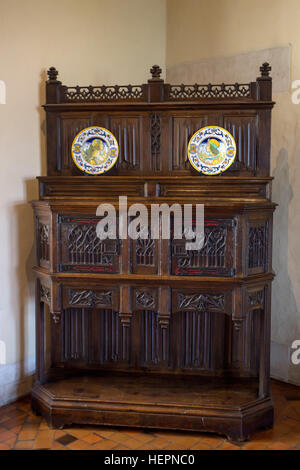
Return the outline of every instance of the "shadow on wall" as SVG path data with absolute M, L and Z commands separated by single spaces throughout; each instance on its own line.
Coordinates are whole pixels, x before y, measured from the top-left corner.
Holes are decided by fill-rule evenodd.
M 5 398 L 7 402 L 25 394 L 29 393 L 32 385 L 34 369 L 34 360 L 32 352 L 32 344 L 34 340 L 34 276 L 32 270 L 35 261 L 33 219 L 32 211 L 29 201 L 36 198 L 37 192 L 37 184 L 35 180 L 28 180 L 24 183 L 26 187 L 26 202 L 16 203 L 12 205 L 10 224 L 10 232 L 12 235 L 12 240 L 11 244 L 12 250 L 10 257 L 11 261 L 11 266 L 17 271 L 14 273 L 15 285 L 10 288 L 11 296 L 10 305 L 16 305 L 18 315 L 15 319 L 15 331 L 17 336 L 15 342 L 20 360 L 15 369 L 13 381 L 6 384 L 7 392 Z
M 39 105 L 37 110 L 39 115 L 40 125 L 40 148 L 41 170 L 41 175 L 46 175 L 47 170 L 46 159 L 46 127 L 45 112 L 42 106 L 46 103 L 45 90 L 45 83 L 48 79 L 46 70 L 43 70 L 40 75 L 41 80 L 39 86 Z
M 289 204 L 293 197 L 292 187 L 290 183 L 290 172 L 288 160 L 288 153 L 286 149 L 282 148 L 278 154 L 276 162 L 276 167 L 274 171 L 273 192 L 272 200 L 279 204 L 274 214 L 273 245 L 273 265 L 276 276 L 273 283 L 272 308 L 272 325 L 271 374 L 273 377 L 287 381 L 291 381 L 300 385 L 300 366 L 293 365 L 290 361 L 290 347 L 294 339 L 300 339 L 294 336 L 299 333 L 296 320 L 299 315 L 291 281 L 288 270 L 289 212 Z

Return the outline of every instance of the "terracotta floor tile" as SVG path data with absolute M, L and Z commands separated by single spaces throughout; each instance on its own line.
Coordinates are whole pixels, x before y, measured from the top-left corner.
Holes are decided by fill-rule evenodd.
M 161 436 L 148 433 L 140 433 L 136 435 L 135 434 L 134 438 L 139 441 L 142 442 L 146 443 L 151 441 L 156 438 L 161 438 L 159 437 Z M 162 439 L 164 439 L 163 436 Z
M 0 442 L 4 442 L 9 439 L 14 438 L 16 436 L 15 433 L 14 433 L 9 430 L 4 430 L 6 431 L 1 431 L 0 434 Z
M 4 424 L 6 428 L 10 429 L 23 424 L 24 423 L 24 419 L 21 417 L 14 417 L 16 418 L 11 418 L 3 423 Z
M 32 449 L 35 441 L 33 440 L 30 440 L 26 441 L 17 441 L 14 448 L 18 450 L 27 450 Z
M 129 448 L 134 450 L 140 447 L 141 446 L 141 442 L 131 437 L 127 440 L 121 443 L 123 444 Z
M 128 435 L 124 432 L 116 431 L 118 432 L 114 432 L 109 438 L 112 440 L 113 440 L 118 443 L 123 443 L 128 440 L 130 436 Z
M 36 436 L 38 432 L 38 427 L 33 427 L 28 429 L 25 427 L 23 427 L 23 428 L 19 434 L 18 436 L 18 440 L 30 440 L 35 439 Z
M 89 444 L 88 443 L 81 440 L 77 440 L 71 443 L 66 446 L 67 447 L 72 450 L 92 450 L 93 448 L 93 446 Z
M 41 416 L 37 416 L 33 414 L 31 414 L 27 416 L 26 417 L 24 421 L 24 422 L 28 424 L 38 424 L 38 425 L 42 422 L 43 418 Z
M 10 431 L 17 435 L 19 434 L 23 426 L 21 425 L 20 425 L 10 428 Z
M 54 435 L 54 440 L 55 440 L 65 435 L 66 434 L 68 433 L 64 430 L 55 430 Z
M 251 441 L 246 443 L 242 446 L 244 450 L 262 450 L 266 449 L 266 444 L 258 441 Z
M 286 443 L 280 442 L 275 442 L 273 443 L 266 448 L 269 450 L 287 450 L 291 449 L 292 446 Z
M 189 449 L 194 450 L 211 450 L 211 448 L 208 444 L 204 444 L 206 443 L 200 441 L 200 442 L 196 444 L 192 447 Z
M 113 429 L 109 428 L 101 429 L 103 428 L 98 428 L 95 432 L 99 435 L 105 438 L 108 438 L 113 435 L 116 431 Z
M 17 437 L 15 434 L 14 437 L 9 439 L 4 442 L 4 444 L 8 445 L 11 448 L 13 448 L 16 442 L 17 438 Z
M 224 438 L 214 436 L 212 433 L 212 435 L 208 435 L 204 434 L 203 436 L 199 435 L 199 440 L 204 443 L 208 445 L 212 448 L 214 448 L 224 442 Z
M 64 435 L 56 439 L 57 442 L 64 446 L 69 445 L 74 442 L 78 440 L 78 438 L 70 434 L 64 434 Z
M 241 447 L 232 443 L 233 442 L 226 441 L 221 444 L 221 445 L 216 448 L 216 450 L 241 450 Z
M 10 450 L 10 446 L 8 446 L 8 445 L 4 443 L 0 443 L 0 450 Z
M 168 445 L 171 443 L 167 440 L 161 437 L 157 437 L 150 443 L 155 446 L 159 449 L 163 449 Z
M 69 433 L 80 439 L 84 439 L 83 438 L 91 433 L 91 430 L 89 429 L 81 428 L 83 429 L 77 428 L 73 428 L 69 430 Z M 94 433 L 101 437 L 102 437 L 96 429 L 94 432 Z
M 106 439 L 103 439 L 103 440 L 99 442 L 94 445 L 93 446 L 94 449 L 101 450 L 110 450 L 116 447 L 117 444 L 114 441 Z
M 98 435 L 93 432 L 90 433 L 82 438 L 82 440 L 89 444 L 94 444 L 103 439 L 102 437 Z
M 51 429 L 47 422 L 44 420 L 42 420 L 40 424 L 40 429 L 43 430 Z
M 64 450 L 64 447 L 66 446 L 64 446 L 59 443 L 55 441 L 53 441 L 51 448 L 51 450 Z
M 164 448 L 164 450 L 186 450 L 188 449 L 184 446 L 179 444 L 173 443 L 169 445 Z
M 112 450 L 129 450 L 128 447 L 127 447 L 124 445 L 117 445 L 115 448 L 114 446 Z

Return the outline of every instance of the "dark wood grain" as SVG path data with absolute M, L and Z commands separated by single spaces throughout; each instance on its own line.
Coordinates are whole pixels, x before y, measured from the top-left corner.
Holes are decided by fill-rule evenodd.
M 271 283 L 274 276 L 272 269 L 272 217 L 276 204 L 271 202 L 270 151 L 270 130 L 272 102 L 270 65 L 264 64 L 256 81 L 246 84 L 169 85 L 160 78 L 161 68 L 153 65 L 148 83 L 134 86 L 67 87 L 57 80 L 58 72 L 53 68 L 49 69 L 46 87 L 47 147 L 47 176 L 39 177 L 40 199 L 33 202 L 36 226 L 36 273 L 37 382 L 33 392 L 33 408 L 45 416 L 54 427 L 74 423 L 87 423 L 211 431 L 225 434 L 232 439 L 245 439 L 257 429 L 273 425 L 273 411 L 269 388 L 270 322 Z M 118 217 L 118 199 L 120 195 L 128 195 L 128 203 L 144 203 L 149 210 L 152 203 L 205 204 L 205 243 L 200 251 L 186 253 L 183 240 L 124 240 L 120 239 L 101 241 L 96 236 L 96 209 L 101 202 L 113 203 Z M 214 177 L 199 175 L 189 164 L 186 152 L 188 140 L 196 130 L 205 125 L 222 125 L 233 134 L 237 143 L 237 160 L 225 174 Z M 73 162 L 71 156 L 71 143 L 80 129 L 94 125 L 104 126 L 115 134 L 120 144 L 120 157 L 117 165 L 107 174 L 95 177 L 83 175 Z M 47 303 L 51 322 L 51 364 L 46 366 L 44 338 Z

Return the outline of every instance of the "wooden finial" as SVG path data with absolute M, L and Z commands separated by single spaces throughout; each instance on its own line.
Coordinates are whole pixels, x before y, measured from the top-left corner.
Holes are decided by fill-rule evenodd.
M 153 65 L 151 69 L 150 70 L 151 76 L 152 74 L 152 79 L 156 80 L 159 79 L 160 79 L 160 77 L 162 70 L 159 65 Z
M 269 63 L 267 62 L 265 62 L 265 64 L 264 62 L 260 68 L 261 76 L 264 77 L 269 77 L 269 73 L 271 70 L 272 69 Z
M 58 72 L 55 67 L 51 66 L 47 72 L 48 77 L 49 81 L 57 81 Z

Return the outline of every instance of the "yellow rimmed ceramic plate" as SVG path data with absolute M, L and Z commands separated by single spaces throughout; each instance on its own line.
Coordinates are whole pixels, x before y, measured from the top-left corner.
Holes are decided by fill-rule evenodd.
M 194 133 L 189 142 L 188 147 L 188 157 L 191 164 L 197 171 L 207 175 L 217 175 L 227 170 L 234 161 L 236 154 L 236 144 L 232 135 L 225 129 L 218 126 L 207 126 Z
M 78 133 L 73 141 L 71 151 L 74 162 L 80 170 L 86 173 L 94 175 L 102 174 L 110 170 L 115 164 L 119 155 L 119 148 L 117 140 L 111 132 L 103 127 L 93 126 L 84 129 Z

